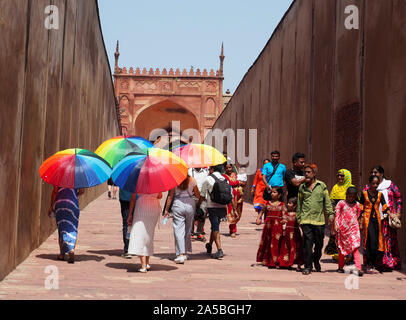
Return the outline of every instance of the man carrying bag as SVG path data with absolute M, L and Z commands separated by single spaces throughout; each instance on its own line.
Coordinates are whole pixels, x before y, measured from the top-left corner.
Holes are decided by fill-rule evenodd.
M 286 166 L 279 163 L 280 157 L 280 152 L 276 150 L 271 153 L 271 162 L 265 164 L 262 170 L 263 177 L 263 181 L 267 187 L 264 191 L 263 199 L 267 201 L 271 200 L 270 193 L 271 195 L 271 188 L 276 187 L 284 187 L 284 181 L 286 170 Z

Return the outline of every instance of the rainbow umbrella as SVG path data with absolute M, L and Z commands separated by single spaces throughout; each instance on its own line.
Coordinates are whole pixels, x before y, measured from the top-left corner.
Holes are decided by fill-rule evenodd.
M 140 155 L 144 155 L 147 153 L 147 149 L 153 147 L 153 144 L 149 141 L 141 137 L 135 136 L 127 136 L 118 136 L 105 141 L 99 146 L 95 152 L 97 154 L 103 158 L 113 167 L 121 160 L 130 153 L 135 153 Z
M 163 192 L 167 191 L 177 186 L 186 178 L 188 170 L 186 163 L 180 158 L 175 155 L 170 151 L 157 148 L 149 148 L 146 155 L 140 155 L 131 153 L 122 159 L 114 168 L 112 175 L 113 182 L 124 190 L 135 193 L 149 194 Z
M 102 158 L 96 154 L 88 150 L 74 148 L 76 149 L 68 149 L 58 152 L 44 161 L 39 169 L 39 172 L 42 179 L 48 183 L 56 186 L 68 188 L 89 188 L 103 183 L 109 179 L 112 170 L 109 164 Z
M 185 161 L 189 168 L 203 167 L 214 166 L 220 164 L 222 164 L 228 160 L 215 148 L 209 145 L 201 144 L 188 144 L 183 146 L 173 148 L 172 152 L 181 158 Z

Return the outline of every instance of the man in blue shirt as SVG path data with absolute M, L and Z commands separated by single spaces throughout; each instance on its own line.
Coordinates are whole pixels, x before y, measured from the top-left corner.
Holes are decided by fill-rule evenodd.
M 284 179 L 286 171 L 285 165 L 279 163 L 280 157 L 280 152 L 276 150 L 271 153 L 271 162 L 265 164 L 262 170 L 263 177 L 263 181 L 268 189 L 269 191 L 273 187 L 284 187 Z
M 120 207 L 121 205 L 122 225 L 123 238 L 124 246 L 124 251 L 122 256 L 126 258 L 130 258 L 132 257 L 128 255 L 128 251 L 129 239 L 127 239 L 127 233 L 128 225 L 127 221 L 129 214 L 129 210 L 130 202 L 132 195 L 132 193 L 124 190 L 120 188 L 119 195 Z

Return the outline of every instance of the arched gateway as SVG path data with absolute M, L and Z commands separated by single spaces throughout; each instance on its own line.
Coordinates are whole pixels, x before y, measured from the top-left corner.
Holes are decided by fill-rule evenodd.
M 225 57 L 222 44 L 220 59 L 220 69 L 215 72 L 191 68 L 189 71 L 176 69 L 150 70 L 137 68 L 133 69 L 119 68 L 118 64 L 119 52 L 119 46 L 118 41 L 115 56 L 114 85 L 119 104 L 123 133 L 138 135 L 148 139 L 152 130 L 160 128 L 165 129 L 171 126 L 172 121 L 179 121 L 181 131 L 188 129 L 197 129 L 200 133 L 203 142 L 205 129 L 211 129 L 215 121 L 223 110 L 223 62 Z

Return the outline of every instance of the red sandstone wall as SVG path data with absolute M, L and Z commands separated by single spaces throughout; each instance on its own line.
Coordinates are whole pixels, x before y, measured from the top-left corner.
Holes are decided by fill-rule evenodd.
M 80 147 L 94 151 L 102 141 L 119 133 L 114 93 L 110 69 L 101 32 L 98 14 L 97 1 L 65 0 L 18 0 L 16 1 L 0 1 L 0 41 L 2 45 L 0 52 L 0 133 L 0 189 L 2 193 L 0 200 L 0 280 L 17 266 L 55 230 L 55 222 L 47 217 L 47 211 L 50 203 L 51 187 L 40 179 L 38 170 L 43 160 L 60 150 L 72 147 Z M 59 30 L 48 30 L 44 27 L 45 7 L 52 4 L 59 8 Z M 79 201 L 82 208 L 104 190 L 105 185 L 87 191 L 86 195 Z
M 292 5 L 257 59 L 244 77 L 228 105 L 213 127 L 222 129 L 231 128 L 258 128 L 258 167 L 265 157 L 270 157 L 271 150 L 278 149 L 282 152 L 281 161 L 291 167 L 291 155 L 298 150 L 308 155 L 307 160 L 316 162 L 320 169 L 319 178 L 327 183 L 330 189 L 335 182 L 336 170 L 347 167 L 353 174 L 353 182 L 359 185 L 366 185 L 372 164 L 380 164 L 386 169 L 388 179 L 393 179 L 406 197 L 406 173 L 402 165 L 406 152 L 406 130 L 402 129 L 402 124 L 406 122 L 406 58 L 406 2 L 398 0 L 296 0 Z M 347 15 L 343 12 L 348 4 L 355 4 L 359 8 L 360 30 L 348 30 L 343 26 Z M 399 234 L 402 256 L 406 259 L 406 228 L 404 224 Z M 251 196 L 247 191 L 246 200 Z M 254 176 L 248 182 L 252 183 Z

